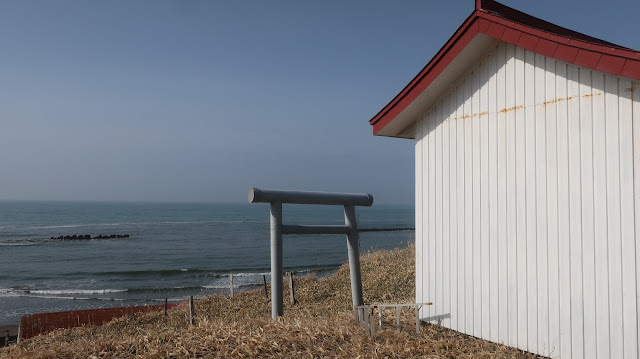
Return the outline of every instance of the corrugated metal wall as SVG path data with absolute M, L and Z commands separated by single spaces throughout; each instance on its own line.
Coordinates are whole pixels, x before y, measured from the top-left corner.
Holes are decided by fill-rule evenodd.
M 417 302 L 433 301 L 434 307 L 422 309 L 422 318 L 441 321 L 443 325 L 462 332 L 548 356 L 566 358 L 638 358 L 638 336 L 640 243 L 636 244 L 640 231 L 640 84 L 561 62 L 501 42 L 417 124 L 416 131 L 416 244 Z

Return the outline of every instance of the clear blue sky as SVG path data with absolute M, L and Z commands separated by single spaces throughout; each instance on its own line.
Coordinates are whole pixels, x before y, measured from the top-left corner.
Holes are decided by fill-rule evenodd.
M 59 1 L 7 0 L 0 2 L 0 199 L 47 200 L 201 201 L 243 202 L 250 187 L 357 192 L 371 192 L 378 203 L 413 203 L 413 141 L 373 137 L 368 121 L 422 68 L 473 10 L 474 0 L 434 1 Z M 569 28 L 631 48 L 640 49 L 638 30 L 639 1 L 506 1 L 502 3 Z

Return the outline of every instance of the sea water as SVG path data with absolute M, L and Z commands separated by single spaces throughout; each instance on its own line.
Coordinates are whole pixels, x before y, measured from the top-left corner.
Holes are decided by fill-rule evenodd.
M 254 289 L 262 284 L 264 274 L 268 282 L 270 269 L 269 204 L 195 204 L 64 202 L 40 202 L 0 201 L 0 325 L 18 323 L 22 315 L 43 312 L 136 305 L 161 304 L 167 299 L 171 302 L 186 300 L 190 295 L 201 296 L 229 292 L 229 273 L 233 273 L 235 290 Z M 285 235 L 283 244 L 284 269 L 301 275 L 311 272 L 321 276 L 329 273 L 347 260 L 346 236 L 342 235 Z M 371 207 L 356 207 L 359 228 L 413 227 L 414 215 L 412 205 L 375 205 Z M 288 224 L 344 224 L 343 208 L 339 206 L 285 205 L 283 209 L 283 223 Z M 360 251 L 397 248 L 413 241 L 413 231 L 365 232 L 360 234 Z M 74 235 L 107 236 L 116 238 L 83 240 L 62 240 L 57 238 Z

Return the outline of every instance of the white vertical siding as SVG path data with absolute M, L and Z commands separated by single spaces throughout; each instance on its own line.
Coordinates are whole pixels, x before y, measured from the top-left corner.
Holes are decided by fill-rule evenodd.
M 505 47 L 499 47 L 496 53 L 495 69 L 496 75 L 496 101 L 490 101 L 491 106 L 489 113 L 496 122 L 496 155 L 497 177 L 495 181 L 496 199 L 496 210 L 491 213 L 497 227 L 497 240 L 495 244 L 498 250 L 493 256 L 498 259 L 496 268 L 495 279 L 497 283 L 497 299 L 492 302 L 498 313 L 494 328 L 495 341 L 505 337 L 505 343 L 510 343 L 508 318 L 510 309 L 508 299 L 509 265 L 508 261 L 507 220 L 500 220 L 500 218 L 506 219 L 508 211 L 507 206 L 507 138 L 506 134 L 507 128 L 506 117 L 497 110 L 505 108 L 505 67 L 499 64 L 505 64 Z
M 557 175 L 557 235 L 555 239 L 558 250 L 558 277 L 555 284 L 558 289 L 558 314 L 559 326 L 553 329 L 560 331 L 557 334 L 560 339 L 553 353 L 558 353 L 560 358 L 570 358 L 572 353 L 571 342 L 571 286 L 566 284 L 571 283 L 571 239 L 570 232 L 569 157 L 569 143 L 568 110 L 567 101 L 554 102 L 556 117 L 555 123 L 556 127 Z M 568 73 L 566 64 L 556 63 L 555 90 L 556 98 L 567 98 Z M 551 333 L 550 338 L 555 338 L 555 334 Z
M 536 148 L 535 93 L 535 53 L 525 51 L 525 68 L 524 81 L 521 85 L 517 83 L 516 87 L 524 86 L 524 119 L 525 141 L 525 194 L 524 198 L 526 206 L 525 211 L 525 226 L 526 230 L 525 245 L 527 266 L 526 271 L 527 290 L 526 294 L 527 298 L 527 351 L 538 352 L 538 285 L 537 264 L 538 260 L 537 245 L 538 241 L 537 234 L 537 221 L 538 214 L 537 210 L 536 181 Z
M 451 121 L 444 121 L 442 125 L 442 183 L 441 187 L 442 197 L 442 241 L 441 248 L 439 253 L 442 257 L 441 266 L 444 268 L 451 268 L 450 253 L 450 244 L 451 240 L 450 229 L 450 198 L 451 190 L 449 185 L 450 169 L 450 164 L 449 129 Z M 442 284 L 439 289 L 443 295 L 441 297 L 443 302 L 442 313 L 450 313 L 452 300 L 450 288 L 451 284 L 451 271 L 442 271 Z M 450 105 L 451 99 L 447 96 L 442 106 L 443 110 L 442 115 L 450 119 L 451 115 Z M 442 324 L 451 328 L 450 318 L 443 318 Z
M 461 87 L 465 84 L 460 84 L 456 89 L 456 102 L 458 106 L 456 109 L 454 122 L 456 123 L 455 143 L 456 151 L 456 165 L 455 174 L 457 179 L 456 188 L 457 215 L 455 220 L 457 223 L 457 230 L 454 235 L 457 237 L 457 250 L 458 254 L 457 259 L 457 267 L 452 270 L 457 270 L 458 274 L 454 280 L 457 282 L 458 294 L 458 304 L 456 308 L 451 310 L 460 313 L 465 313 L 466 308 L 465 301 L 465 291 L 466 281 L 464 280 L 466 273 L 466 258 L 465 231 L 465 204 L 464 200 L 465 188 L 465 170 L 464 113 L 464 92 Z M 460 315 L 456 317 L 452 317 L 452 322 L 457 322 L 457 327 L 453 327 L 454 329 L 465 332 L 466 326 L 465 315 Z
M 471 99 L 472 91 L 470 77 L 464 80 L 464 109 L 463 114 L 459 118 L 464 120 L 464 135 L 463 140 L 465 152 L 464 165 L 464 178 L 465 182 L 463 198 L 465 203 L 464 216 L 465 226 L 464 224 L 465 262 L 465 277 L 462 279 L 465 284 L 465 333 L 474 334 L 474 299 L 473 294 L 475 277 L 474 279 L 473 255 L 474 249 L 473 232 L 473 189 L 472 185 L 473 177 L 472 156 L 473 152 L 472 133 L 472 116 Z M 640 153 L 640 148 L 637 152 Z
M 545 124 L 546 138 L 546 152 L 547 212 L 547 233 L 548 279 L 548 326 L 547 341 L 548 345 L 546 355 L 557 355 L 559 347 L 557 343 L 560 339 L 559 306 L 559 269 L 560 265 L 559 256 L 558 229 L 558 162 L 557 139 L 557 102 L 543 103 L 542 107 L 546 120 Z M 545 71 L 545 98 L 556 99 L 556 62 L 551 59 L 543 58 L 546 64 Z
M 582 212 L 582 275 L 580 279 L 583 283 L 583 299 L 584 333 L 584 358 L 596 358 L 597 350 L 596 332 L 595 273 L 594 224 L 594 193 L 593 189 L 594 179 L 594 154 L 593 147 L 594 141 L 592 120 L 593 110 L 591 100 L 592 95 L 591 88 L 591 72 L 578 69 L 579 91 L 578 109 L 580 130 L 579 135 L 581 147 L 580 152 L 581 173 L 579 178 L 582 188 L 580 208 Z
M 424 271 L 423 262 L 423 253 L 424 241 L 423 230 L 424 226 L 423 221 L 424 217 L 423 213 L 425 213 L 423 209 L 424 203 L 427 199 L 423 194 L 423 186 L 426 181 L 423 181 L 423 170 L 415 171 L 415 233 L 416 239 L 415 244 L 416 258 L 420 258 L 415 262 L 416 296 L 416 301 L 419 302 L 425 297 L 423 294 Z M 423 162 L 425 138 L 425 125 L 417 125 L 415 136 L 416 141 L 415 146 L 415 169 L 424 168 Z M 422 317 L 427 317 L 423 306 L 418 314 Z
M 636 302 L 636 314 L 640 316 L 640 296 L 637 291 L 640 286 L 640 255 L 640 231 L 638 227 L 640 224 L 640 124 L 632 125 L 633 129 L 633 168 L 634 174 L 633 178 L 634 188 L 634 222 L 636 226 L 634 230 L 636 282 L 636 292 L 632 291 L 626 295 L 635 296 Z M 634 83 L 630 86 L 631 94 L 625 93 L 623 97 L 632 96 L 632 121 L 640 121 L 640 84 Z M 636 342 L 637 346 L 640 346 L 640 330 L 637 331 L 638 339 Z M 640 352 L 639 347 L 636 351 Z M 636 321 L 635 326 L 638 326 Z
M 615 358 L 623 358 L 623 328 L 622 297 L 622 276 L 621 265 L 622 261 L 621 244 L 621 230 L 620 225 L 621 213 L 620 208 L 621 204 L 620 195 L 620 148 L 619 137 L 618 78 L 610 76 L 604 76 L 604 88 L 605 126 L 606 193 L 607 203 L 606 207 L 607 229 L 607 255 L 606 259 L 607 265 L 605 269 L 608 273 L 607 283 L 609 292 L 608 301 L 610 310 L 608 314 L 608 325 L 610 340 L 609 356 Z
M 517 346 L 520 348 L 527 348 L 528 339 L 527 310 L 528 312 L 527 279 L 527 248 L 526 225 L 526 184 L 525 133 L 525 113 L 523 104 L 524 102 L 524 88 L 521 84 L 523 81 L 525 65 L 524 56 L 524 50 L 520 48 L 515 48 L 515 56 L 514 60 L 515 64 L 514 81 L 508 85 L 516 95 L 515 101 L 512 106 L 506 108 L 508 113 L 514 112 L 516 152 L 515 158 L 516 168 L 516 175 L 515 179 L 516 187 L 516 198 L 517 204 L 515 209 L 517 233 L 515 238 L 517 249 L 517 255 L 516 259 L 518 268 L 517 285 L 518 307 L 517 321 L 518 323 L 518 337 Z
M 505 184 L 507 193 L 506 216 L 500 216 L 500 223 L 505 223 L 507 227 L 507 232 L 504 240 L 507 244 L 507 260 L 508 264 L 507 295 L 508 304 L 507 323 L 508 338 L 505 343 L 514 347 L 518 346 L 519 325 L 518 320 L 518 276 L 517 245 L 517 232 L 516 169 L 516 134 L 515 111 L 500 111 L 499 117 L 504 118 L 506 125 L 505 137 L 506 143 L 506 175 Z M 498 109 L 515 108 L 515 92 L 510 90 L 515 83 L 515 53 L 513 47 L 500 47 L 505 49 L 504 62 L 498 62 L 498 67 L 505 70 L 505 82 L 497 85 L 503 87 L 504 91 L 498 90 Z M 500 99 L 504 93 L 504 102 Z
M 581 174 L 581 137 L 579 101 L 567 101 L 569 169 L 569 207 L 570 219 L 569 223 L 570 247 L 570 255 L 571 297 L 570 301 L 571 313 L 571 350 L 573 358 L 583 358 L 585 350 L 584 338 L 585 334 L 584 325 L 585 321 L 584 312 L 583 256 L 582 219 L 582 182 L 580 178 Z M 567 84 L 568 88 L 567 99 L 570 94 L 579 93 L 579 68 L 567 65 L 568 71 L 568 79 Z
M 637 338 L 638 331 L 637 326 L 638 309 L 635 302 L 637 294 L 636 279 L 636 255 L 637 245 L 634 235 L 634 193 L 633 182 L 634 176 L 633 133 L 637 126 L 633 126 L 633 120 L 640 118 L 632 116 L 635 112 L 636 116 L 640 115 L 640 108 L 638 108 L 634 111 L 632 107 L 632 95 L 636 93 L 635 104 L 640 107 L 640 90 L 633 91 L 634 84 L 627 80 L 619 79 L 618 84 L 619 102 L 620 166 L 621 229 L 622 259 L 621 265 L 622 275 L 622 307 L 624 358 L 635 358 L 639 357 Z M 633 131 L 628 130 L 633 127 Z
M 639 358 L 640 273 L 640 226 L 640 125 L 633 123 L 640 120 L 640 85 L 631 81 L 557 61 L 501 42 L 419 121 L 416 127 L 416 301 L 432 301 L 434 305 L 421 310 L 421 316 L 462 332 L 552 357 L 573 358 Z

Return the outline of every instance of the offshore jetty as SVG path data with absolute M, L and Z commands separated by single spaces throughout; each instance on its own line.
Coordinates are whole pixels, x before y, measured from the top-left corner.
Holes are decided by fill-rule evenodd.
M 50 237 L 50 240 L 80 240 L 103 239 L 125 238 L 129 238 L 129 234 L 116 234 L 104 235 L 100 235 L 93 237 L 91 235 L 85 234 L 83 235 L 70 235 L 54 237 Z
M 130 237 L 129 234 L 118 234 L 102 235 L 92 236 L 87 234 L 83 234 L 79 235 L 68 235 L 46 238 L 31 238 L 27 239 L 7 240 L 3 241 L 3 243 L 13 244 L 38 243 L 50 242 L 67 241 L 77 241 L 94 240 L 117 239 L 126 239 Z

